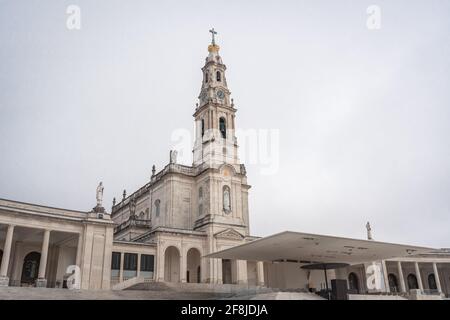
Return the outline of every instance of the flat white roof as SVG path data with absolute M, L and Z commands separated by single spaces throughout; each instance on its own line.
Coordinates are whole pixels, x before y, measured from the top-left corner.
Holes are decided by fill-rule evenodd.
M 266 261 L 288 261 L 306 263 L 347 263 L 352 265 L 357 264 L 399 257 L 403 257 L 420 254 L 427 253 L 436 249 L 423 247 L 382 242 L 371 240 L 363 240 L 297 232 L 287 231 L 269 236 L 227 249 L 204 256 L 211 258 Z

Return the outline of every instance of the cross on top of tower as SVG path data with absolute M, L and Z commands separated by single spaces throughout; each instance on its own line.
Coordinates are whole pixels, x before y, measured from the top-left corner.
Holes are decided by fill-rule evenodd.
M 217 33 L 214 29 L 213 27 L 211 30 L 208 31 L 212 34 L 212 45 L 215 45 L 215 36 Z

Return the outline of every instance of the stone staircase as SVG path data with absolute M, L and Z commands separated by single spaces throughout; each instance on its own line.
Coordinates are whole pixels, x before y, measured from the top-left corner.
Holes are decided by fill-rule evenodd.
M 229 284 L 220 284 L 198 283 L 182 283 L 160 282 L 150 281 L 152 282 L 140 282 L 126 287 L 125 290 L 138 290 L 161 291 L 186 292 L 197 293 L 208 293 L 226 295 L 251 295 L 275 292 L 273 289 L 264 287 L 247 285 Z

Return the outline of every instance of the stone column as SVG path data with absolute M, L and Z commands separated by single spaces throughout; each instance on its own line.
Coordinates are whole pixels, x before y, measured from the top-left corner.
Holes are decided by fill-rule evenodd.
M 383 276 L 385 288 L 385 292 L 389 293 L 390 291 L 390 289 L 388 277 L 388 273 L 387 269 L 386 262 L 385 260 L 382 260 Z
M 0 271 L 0 286 L 8 286 L 9 284 L 9 279 L 7 273 L 10 259 L 12 243 L 13 238 L 14 226 L 12 225 L 8 225 L 8 227 L 4 246 L 2 260 Z
M 39 267 L 38 278 L 36 282 L 36 287 L 46 287 L 47 283 L 47 279 L 45 278 L 46 274 L 46 270 L 48 257 L 49 242 L 50 236 L 50 230 L 45 230 L 44 233 L 43 241 L 42 245 L 40 262 Z
M 418 262 L 413 263 L 415 264 L 415 270 L 416 276 L 418 283 L 419 289 L 423 294 L 424 290 L 421 276 Z
M 245 260 L 236 260 L 234 261 L 235 265 L 235 270 L 236 272 L 235 277 L 236 275 L 235 283 L 238 284 L 246 284 L 248 283 L 247 274 L 247 261 Z
M 141 261 L 141 253 L 138 253 L 137 264 L 137 272 L 136 276 L 139 277 L 140 277 Z
M 400 292 L 406 292 L 406 288 L 405 281 L 402 269 L 401 262 L 399 261 L 397 262 L 398 270 L 400 285 Z
M 77 249 L 76 256 L 76 265 L 81 268 L 81 263 L 82 249 L 82 245 L 83 237 L 81 232 L 78 237 Z
M 257 261 L 256 265 L 257 277 L 257 285 L 260 286 L 265 286 L 264 273 L 264 266 L 262 261 Z
M 437 289 L 440 294 L 442 293 L 442 289 L 441 285 L 438 271 L 437 266 L 438 265 L 434 262 L 432 263 L 433 265 L 433 270 L 436 282 Z
M 222 259 L 214 259 L 214 263 L 216 267 L 215 269 L 216 274 L 215 275 L 215 280 L 213 283 L 223 284 L 223 276 L 222 263 Z
M 182 248 L 180 251 L 180 282 L 185 283 L 187 282 L 187 258 L 186 254 Z
M 122 282 L 123 281 L 124 261 L 124 252 L 121 252 L 120 261 L 119 278 L 119 282 Z

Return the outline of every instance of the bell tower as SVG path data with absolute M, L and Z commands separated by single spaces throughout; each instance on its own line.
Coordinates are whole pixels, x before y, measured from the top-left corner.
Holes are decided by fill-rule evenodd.
M 195 121 L 196 135 L 193 152 L 193 156 L 194 166 L 205 164 L 210 167 L 216 167 L 224 163 L 239 167 L 239 161 L 237 153 L 237 140 L 235 136 L 235 115 L 236 111 L 233 101 L 230 97 L 231 92 L 229 91 L 225 74 L 226 68 L 219 54 L 220 47 L 215 43 L 215 37 L 217 33 L 214 28 L 210 30 L 212 36 L 212 40 L 208 48 L 209 53 L 202 69 L 203 77 L 198 103 L 194 114 Z

